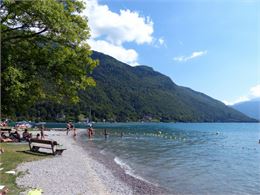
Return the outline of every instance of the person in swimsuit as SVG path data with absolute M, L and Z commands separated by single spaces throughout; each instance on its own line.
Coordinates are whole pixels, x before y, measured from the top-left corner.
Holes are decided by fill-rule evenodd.
M 71 128 L 71 122 L 68 122 L 67 124 L 66 131 L 66 135 L 68 135 Z
M 89 139 L 90 138 L 94 135 L 94 131 L 91 125 L 88 129 L 88 133 L 87 131 L 88 135 Z

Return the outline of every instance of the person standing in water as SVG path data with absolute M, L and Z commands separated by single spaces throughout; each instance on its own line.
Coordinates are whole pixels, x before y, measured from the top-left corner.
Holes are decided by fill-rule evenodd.
M 106 140 L 108 136 L 108 134 L 107 129 L 104 129 L 104 134 Z
M 71 122 L 68 122 L 67 124 L 66 131 L 66 135 L 68 135 L 71 128 Z
M 91 138 L 94 134 L 94 130 L 91 125 L 90 125 L 87 132 L 89 138 Z

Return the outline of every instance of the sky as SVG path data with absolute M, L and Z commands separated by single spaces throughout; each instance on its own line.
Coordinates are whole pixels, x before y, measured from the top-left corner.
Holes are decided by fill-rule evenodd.
M 229 105 L 243 101 L 249 100 L 260 96 L 260 1 L 256 0 L 84 0 L 86 4 L 86 8 L 82 14 L 88 17 L 88 22 L 91 32 L 91 36 L 88 42 L 92 49 L 109 55 L 132 66 L 145 65 L 152 67 L 155 70 L 170 77 L 177 85 L 188 87 L 194 90 L 204 93 Z

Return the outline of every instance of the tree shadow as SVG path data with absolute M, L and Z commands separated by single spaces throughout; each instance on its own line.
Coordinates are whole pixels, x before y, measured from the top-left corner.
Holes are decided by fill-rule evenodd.
M 39 151 L 35 152 L 28 150 L 24 150 L 22 151 L 15 151 L 18 152 L 28 154 L 38 156 L 53 156 L 53 154 L 51 153 Z

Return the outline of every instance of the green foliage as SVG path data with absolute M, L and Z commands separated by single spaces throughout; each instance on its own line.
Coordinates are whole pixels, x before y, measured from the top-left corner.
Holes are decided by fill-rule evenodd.
M 35 110 L 46 110 L 47 116 L 42 111 L 36 116 L 45 121 L 54 119 L 58 112 L 65 114 L 67 119 L 76 120 L 80 118 L 81 114 L 95 121 L 138 121 L 142 120 L 149 121 L 161 121 L 166 122 L 170 121 L 189 122 L 227 122 L 254 121 L 220 102 L 209 97 L 201 93 L 192 90 L 188 88 L 178 86 L 172 82 L 170 78 L 155 71 L 152 68 L 145 66 L 132 67 L 117 60 L 109 56 L 97 52 L 93 52 L 92 58 L 99 60 L 100 64 L 93 72 L 93 77 L 96 82 L 96 87 L 80 91 L 80 101 L 78 106 L 72 106 L 56 104 L 49 102 L 42 103 L 35 106 Z M 35 117 L 32 112 L 29 117 Z
M 51 100 L 55 102 L 66 102 L 75 103 L 79 101 L 78 90 L 85 89 L 89 86 L 95 85 L 94 80 L 88 74 L 92 72 L 97 63 L 90 58 L 91 52 L 89 47 L 85 42 L 89 37 L 89 30 L 86 19 L 79 15 L 84 8 L 83 3 L 77 0 L 67 0 L 63 1 L 49 0 L 22 1 L 10 0 L 3 0 L 1 4 L 1 92 L 2 102 L 1 111 L 3 115 L 10 115 L 16 112 L 21 113 L 36 102 L 47 100 Z
M 221 102 L 203 94 L 184 87 L 175 85 L 170 78 L 155 71 L 151 67 L 143 66 L 131 67 L 109 56 L 97 52 L 93 52 L 92 58 L 100 60 L 100 65 L 93 71 L 93 77 L 96 81 L 96 88 L 90 89 L 81 93 L 81 103 L 87 107 L 91 107 L 97 118 L 101 119 L 121 121 L 154 120 L 167 122 L 168 121 L 193 122 L 224 122 L 253 121 L 244 115 L 228 107 Z

